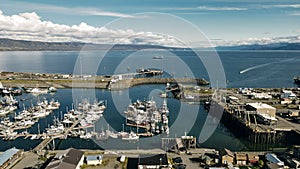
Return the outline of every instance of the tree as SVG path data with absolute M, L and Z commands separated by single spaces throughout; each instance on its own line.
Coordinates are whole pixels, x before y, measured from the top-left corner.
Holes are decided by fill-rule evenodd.
M 263 160 L 260 160 L 258 161 L 258 165 L 261 169 L 264 165 L 264 161 Z

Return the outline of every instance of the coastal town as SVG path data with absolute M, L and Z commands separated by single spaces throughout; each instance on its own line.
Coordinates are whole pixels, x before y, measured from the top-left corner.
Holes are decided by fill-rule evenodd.
M 0 0 L 0 169 L 253 169 L 300 169 L 300 0 L 132 0 L 128 1 L 120 0 L 109 1 L 101 0 L 78 1 L 74 0 L 11 0 Z
M 130 80 L 151 79 L 151 82 L 143 80 L 143 84 L 166 84 L 165 91 L 159 96 L 165 99 L 161 107 L 157 107 L 154 100 L 139 100 L 132 102 L 124 112 L 127 121 L 124 125 L 134 127 L 137 132 L 111 131 L 108 126 L 107 131 L 93 129 L 94 125 L 106 112 L 107 103 L 103 100 L 93 100 L 83 99 L 81 103 L 76 104 L 59 117 L 55 117 L 53 125 L 49 126 L 43 131 L 30 134 L 27 130 L 41 119 L 46 117 L 54 110 L 60 109 L 60 100 L 41 100 L 34 105 L 16 113 L 19 103 L 14 97 L 22 98 L 22 93 L 30 93 L 38 95 L 59 92 L 57 88 L 68 87 L 56 81 L 62 79 L 64 84 L 71 84 L 74 77 L 68 75 L 3 72 L 1 76 L 1 93 L 4 99 L 1 103 L 1 111 L 0 138 L 8 142 L 20 138 L 42 141 L 30 151 L 26 151 L 13 147 L 0 154 L 1 168 L 54 168 L 68 165 L 72 168 L 177 168 L 288 168 L 299 168 L 300 164 L 299 153 L 300 131 L 300 102 L 299 98 L 300 88 L 239 88 L 215 89 L 207 87 L 208 82 L 201 84 L 195 79 L 193 84 L 191 79 L 177 79 L 165 81 L 158 78 L 148 78 L 157 75 L 154 73 L 150 76 L 143 73 L 138 76 L 118 75 L 107 77 L 95 77 L 91 76 L 75 78 L 75 81 L 90 81 L 86 79 L 102 79 L 93 83 L 101 83 L 107 80 L 106 85 L 115 83 L 122 84 Z M 146 150 L 141 149 L 123 150 L 91 150 L 70 148 L 65 150 L 48 149 L 55 144 L 54 140 L 75 137 L 82 139 L 92 139 L 101 142 L 110 139 L 118 139 L 122 142 L 139 142 L 142 138 L 169 133 L 168 117 L 170 112 L 166 101 L 170 96 L 187 103 L 203 103 L 207 113 L 213 115 L 215 109 L 223 108 L 223 115 L 220 121 L 237 137 L 246 139 L 254 145 L 289 145 L 285 148 L 278 148 L 274 146 L 256 151 L 233 151 L 225 147 L 221 149 L 211 149 L 202 147 L 197 142 L 196 137 L 186 133 L 179 137 L 161 137 L 161 148 Z M 5 116 L 14 113 L 11 119 Z M 114 90 L 122 90 L 122 88 L 114 88 Z M 31 81 L 38 81 L 32 85 Z M 31 79 L 29 83 L 26 78 Z

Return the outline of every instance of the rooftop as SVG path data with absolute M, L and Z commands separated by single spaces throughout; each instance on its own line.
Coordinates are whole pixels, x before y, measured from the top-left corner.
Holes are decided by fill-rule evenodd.
M 168 165 L 168 161 L 167 156 L 166 154 L 142 154 L 140 155 L 139 156 L 139 165 Z
M 1 166 L 8 160 L 16 154 L 16 153 L 20 150 L 15 148 L 15 147 L 12 148 L 7 150 L 1 154 L 0 155 L 0 166 Z
M 234 154 L 232 153 L 233 152 L 228 149 L 224 148 L 222 152 L 221 150 L 221 154 L 224 155 L 228 155 L 232 157 L 234 157 Z
M 284 163 L 279 159 L 278 159 L 276 155 L 271 153 L 267 153 L 269 154 L 266 154 L 266 158 L 269 162 L 274 163 L 280 165 L 284 165 Z
M 237 153 L 236 156 L 236 160 L 239 161 L 243 160 L 246 161 L 247 159 L 247 155 L 243 153 Z
M 59 169 L 67 169 L 76 168 L 76 167 L 80 161 L 84 154 L 84 152 L 82 151 L 77 150 L 72 148 L 68 149 L 64 152 L 65 153 L 60 154 L 58 158 L 54 158 L 54 160 L 50 162 L 46 169 L 54 168 Z
M 101 160 L 102 160 L 103 156 L 99 154 L 97 155 L 87 155 L 86 158 L 87 161 L 91 161 L 98 160 L 96 161 Z
M 256 109 L 262 109 L 266 108 L 271 109 L 277 109 L 267 104 L 263 103 L 248 103 L 246 104 Z

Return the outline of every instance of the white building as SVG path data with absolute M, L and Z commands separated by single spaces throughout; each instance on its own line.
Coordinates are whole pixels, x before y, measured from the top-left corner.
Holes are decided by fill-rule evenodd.
M 98 165 L 102 164 L 103 156 L 99 154 L 97 155 L 87 155 L 86 158 L 87 165 Z
M 256 99 L 272 99 L 272 96 L 266 93 L 251 93 L 252 97 Z
M 46 169 L 81 169 L 79 168 L 83 165 L 84 159 L 84 152 L 71 148 L 66 150 L 61 153 L 58 153 L 54 158 L 46 167 Z
M 246 106 L 247 104 L 247 108 L 253 110 L 257 112 L 257 114 L 266 115 L 267 115 L 274 118 L 276 117 L 276 108 L 264 103 L 247 103 Z
M 291 99 L 296 98 L 296 96 L 292 91 L 286 90 L 281 91 L 283 92 L 281 95 L 282 100 L 284 98 L 290 98 Z
M 264 124 L 275 124 L 277 123 L 276 114 L 276 108 L 264 103 L 247 103 L 246 105 L 246 109 L 251 111 L 255 111 L 256 113 L 258 122 L 260 122 Z

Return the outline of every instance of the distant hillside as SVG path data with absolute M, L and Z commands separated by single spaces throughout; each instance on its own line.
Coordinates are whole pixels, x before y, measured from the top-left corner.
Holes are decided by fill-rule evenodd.
M 5 39 L 1 39 L 0 37 L 0 51 L 43 51 L 47 50 L 52 51 L 61 51 L 59 50 L 68 51 L 78 51 L 82 49 L 84 47 L 85 43 L 73 42 L 49 42 L 29 41 L 19 40 Z M 138 45 L 122 44 L 118 44 L 113 47 L 113 50 L 135 50 L 152 48 L 159 49 L 176 49 L 176 48 L 160 46 L 156 45 Z M 92 44 L 87 45 L 89 46 L 88 50 L 98 50 L 107 49 L 107 47 L 111 45 L 104 44 L 98 45 Z
M 218 50 L 300 50 L 300 43 L 274 43 L 270 44 L 261 45 L 257 44 L 249 45 L 231 46 L 220 46 L 215 48 Z
M 46 42 L 32 41 L 16 40 L 0 38 L 0 51 L 57 51 L 77 51 L 81 50 L 87 44 L 78 42 Z M 274 43 L 272 44 L 267 44 L 263 45 L 255 44 L 250 45 L 230 46 L 220 46 L 216 47 L 216 50 L 300 50 L 300 43 Z M 128 50 L 153 49 L 164 49 L 181 50 L 185 48 L 180 48 L 168 47 L 156 45 L 146 45 L 124 44 L 118 44 L 113 46 L 113 50 Z M 85 50 L 101 50 L 106 49 L 111 45 L 106 44 L 102 44 L 98 45 L 94 44 L 88 44 L 89 48 Z

